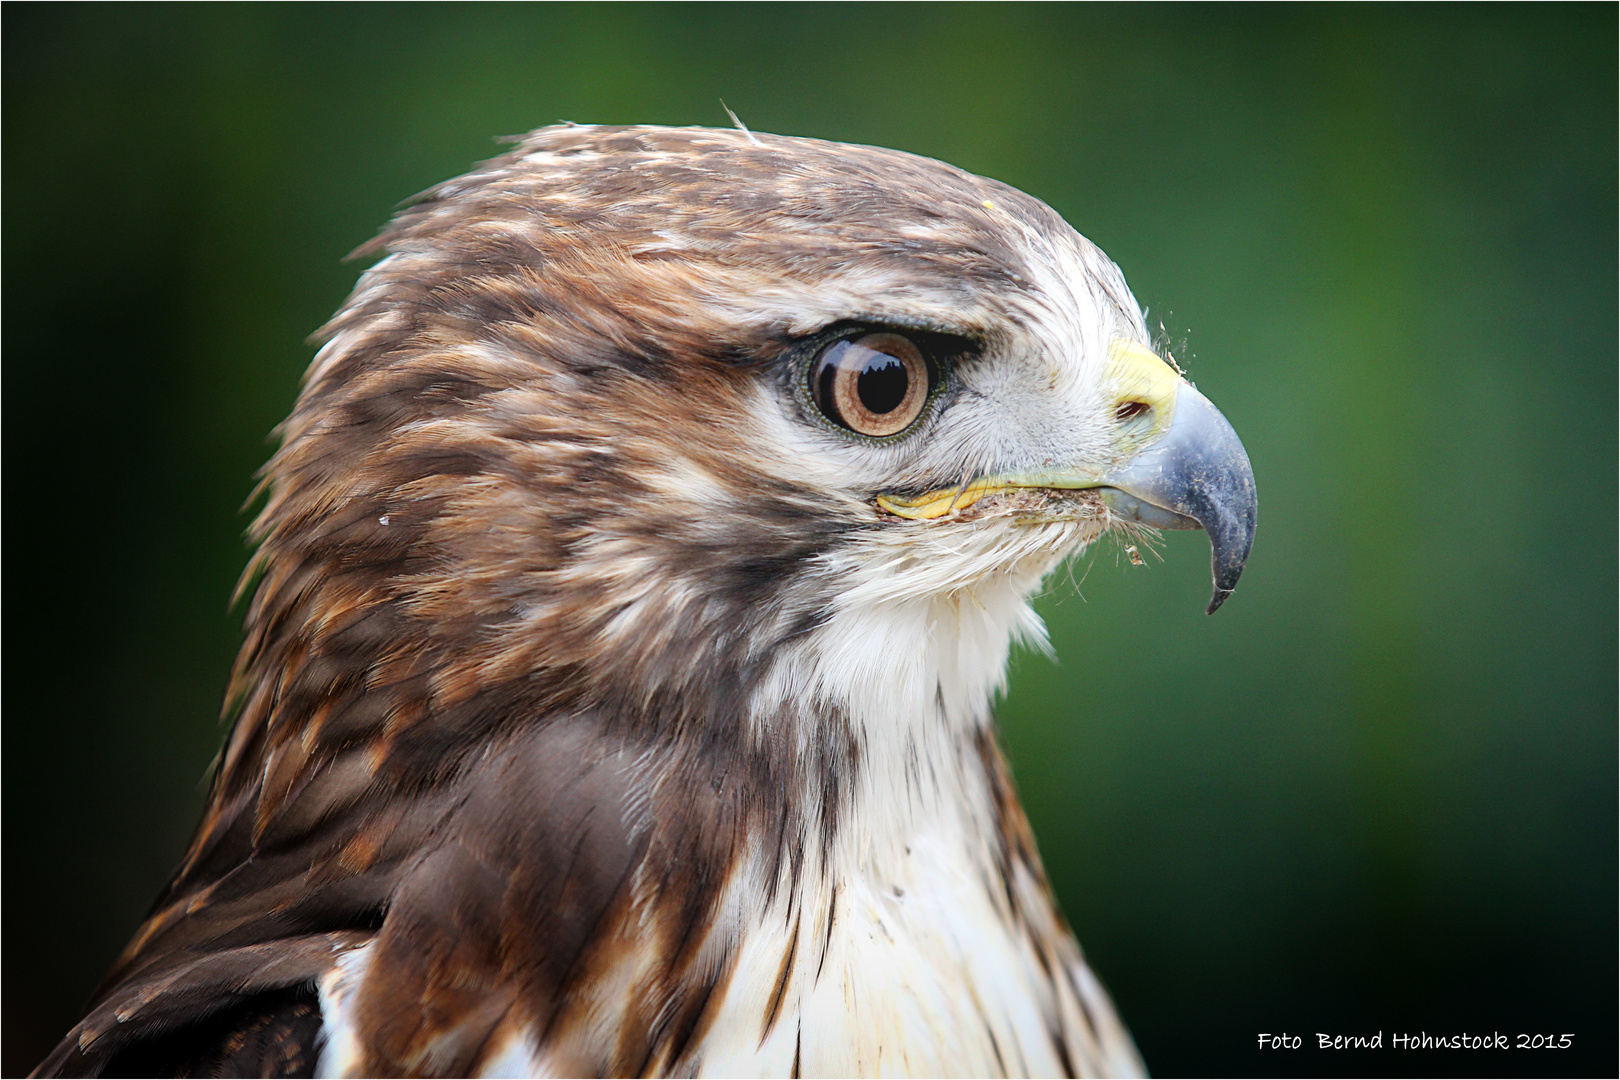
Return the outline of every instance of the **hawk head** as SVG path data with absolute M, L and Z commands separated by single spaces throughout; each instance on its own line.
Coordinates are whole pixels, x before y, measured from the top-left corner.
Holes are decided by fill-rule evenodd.
M 1213 542 L 1216 609 L 1234 587 L 1256 520 L 1253 478 L 1237 436 L 1201 394 L 1152 353 L 1142 315 L 1117 267 L 1044 204 L 1002 184 L 900 152 L 730 131 L 566 126 L 534 132 L 507 155 L 428 193 L 364 250 L 383 253 L 334 322 L 266 476 L 271 498 L 260 519 L 262 581 L 249 623 L 258 634 L 302 631 L 314 646 L 358 619 L 387 622 L 383 655 L 366 657 L 373 688 L 429 677 L 428 699 L 461 700 L 518 679 L 550 706 L 598 702 L 712 718 L 745 698 L 781 651 L 842 614 L 873 613 L 872 636 L 850 635 L 837 664 L 884 667 L 884 612 L 983 602 L 985 623 L 1029 628 L 1022 600 L 1059 559 L 1113 528 L 1204 526 Z M 266 685 L 259 652 L 248 649 L 242 692 Z M 384 727 L 403 732 L 413 717 L 392 709 Z
M 931 1006 L 933 1054 L 974 1035 L 954 1011 L 1016 982 L 1054 1044 L 1021 1048 L 1031 1069 L 1126 1068 L 1135 1060 L 1057 916 L 992 740 L 988 707 L 1015 637 L 1042 633 L 1026 600 L 1060 559 L 1113 530 L 1203 527 L 1213 544 L 1214 611 L 1237 584 L 1255 527 L 1255 486 L 1241 443 L 1213 406 L 1152 350 L 1141 312 L 1116 266 L 1044 204 L 1005 185 L 900 152 L 735 131 L 567 126 L 537 130 L 505 155 L 425 194 L 362 251 L 381 254 L 331 324 L 270 465 L 233 700 L 237 716 L 196 841 L 67 1050 L 108 1061 L 141 1030 L 168 1032 L 291 987 L 317 987 L 329 1070 L 457 1073 L 514 1059 L 559 1073 L 701 1071 L 744 1026 L 765 1055 L 825 993 L 896 999 L 959 976 Z M 1003 935 L 1029 944 L 967 956 L 942 944 L 864 965 L 852 934 L 879 879 L 887 897 L 936 896 L 910 932 L 918 943 Z M 875 1046 L 871 1057 L 802 1059 L 833 1071 L 882 1067 L 883 1029 L 865 1043 L 826 1028 L 826 1047 Z M 979 1067 L 970 1048 L 953 1058 L 906 1057 L 911 1067 Z M 959 867 L 1001 884 L 958 897 Z M 754 1071 L 789 1067 L 782 1058 L 724 1058 Z M 933 973 L 881 990 L 906 963 Z

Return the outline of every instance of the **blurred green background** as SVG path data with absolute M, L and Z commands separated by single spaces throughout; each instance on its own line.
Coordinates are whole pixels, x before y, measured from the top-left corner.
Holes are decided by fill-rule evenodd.
M 226 601 L 246 558 L 240 507 L 312 352 L 305 339 L 342 300 L 360 267 L 340 261 L 406 197 L 496 152 L 492 138 L 556 121 L 727 125 L 721 98 L 755 129 L 899 147 L 999 178 L 1045 199 L 1109 253 L 1249 446 L 1263 499 L 1259 537 L 1242 589 L 1216 618 L 1206 618 L 1208 550 L 1201 536 L 1168 536 L 1162 562 L 1136 569 L 1112 547 L 1082 558 L 1041 602 L 1061 660 L 1019 656 L 1003 713 L 1007 739 L 1053 878 L 1082 941 L 1160 1075 L 1616 1073 L 1616 7 L 1246 8 L 995 6 L 7 6 L 3 37 L 5 382 L 4 1073 L 26 1072 L 65 1030 L 177 860 L 198 813 L 239 620 Z M 1314 1034 L 1381 1031 L 1573 1032 L 1571 1051 L 1336 1053 L 1314 1050 Z M 1258 1032 L 1303 1034 L 1304 1050 L 1260 1054 Z

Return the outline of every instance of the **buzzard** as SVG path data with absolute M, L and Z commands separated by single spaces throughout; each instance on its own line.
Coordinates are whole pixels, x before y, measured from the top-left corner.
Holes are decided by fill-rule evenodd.
M 243 642 L 228 696 L 234 725 L 218 760 L 206 811 L 182 863 L 78 1024 L 39 1069 L 43 1075 L 1123 1075 L 1140 1073 L 1138 1054 L 1058 911 L 997 741 L 990 708 L 1014 640 L 1044 640 L 1027 599 L 1060 560 L 1110 532 L 1203 527 L 1213 547 L 1214 611 L 1237 583 L 1255 528 L 1254 481 L 1240 441 L 1214 407 L 1152 350 L 1141 312 L 1117 267 L 1044 204 L 1005 185 L 902 152 L 728 130 L 560 125 L 530 133 L 509 152 L 420 197 L 361 252 L 381 255 L 330 324 L 264 477 Z

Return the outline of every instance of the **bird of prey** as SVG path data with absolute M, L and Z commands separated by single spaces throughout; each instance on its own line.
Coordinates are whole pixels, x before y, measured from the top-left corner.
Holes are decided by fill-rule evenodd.
M 364 252 L 380 256 L 330 323 L 264 476 L 243 641 L 228 701 L 235 723 L 218 760 L 205 814 L 182 863 L 78 1024 L 40 1068 L 48 1076 L 1134 1075 L 1143 1066 L 1058 910 L 998 744 L 991 711 L 1012 642 L 1044 638 L 1027 599 L 1060 560 L 1110 532 L 1203 527 L 1212 545 L 1216 608 L 1236 584 L 1255 530 L 1254 477 L 1231 425 L 1152 347 L 1140 308 L 1115 265 L 1043 203 L 1012 188 L 905 152 L 727 130 L 562 125 L 543 129 L 404 209 Z

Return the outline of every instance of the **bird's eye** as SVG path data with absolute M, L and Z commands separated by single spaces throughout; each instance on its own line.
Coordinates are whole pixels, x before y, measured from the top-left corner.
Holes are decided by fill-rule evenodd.
M 833 423 L 868 437 L 885 437 L 901 433 L 919 417 L 928 400 L 935 372 L 916 344 L 906 337 L 892 332 L 879 332 L 831 343 L 820 351 L 809 370 L 810 393 L 817 408 Z

